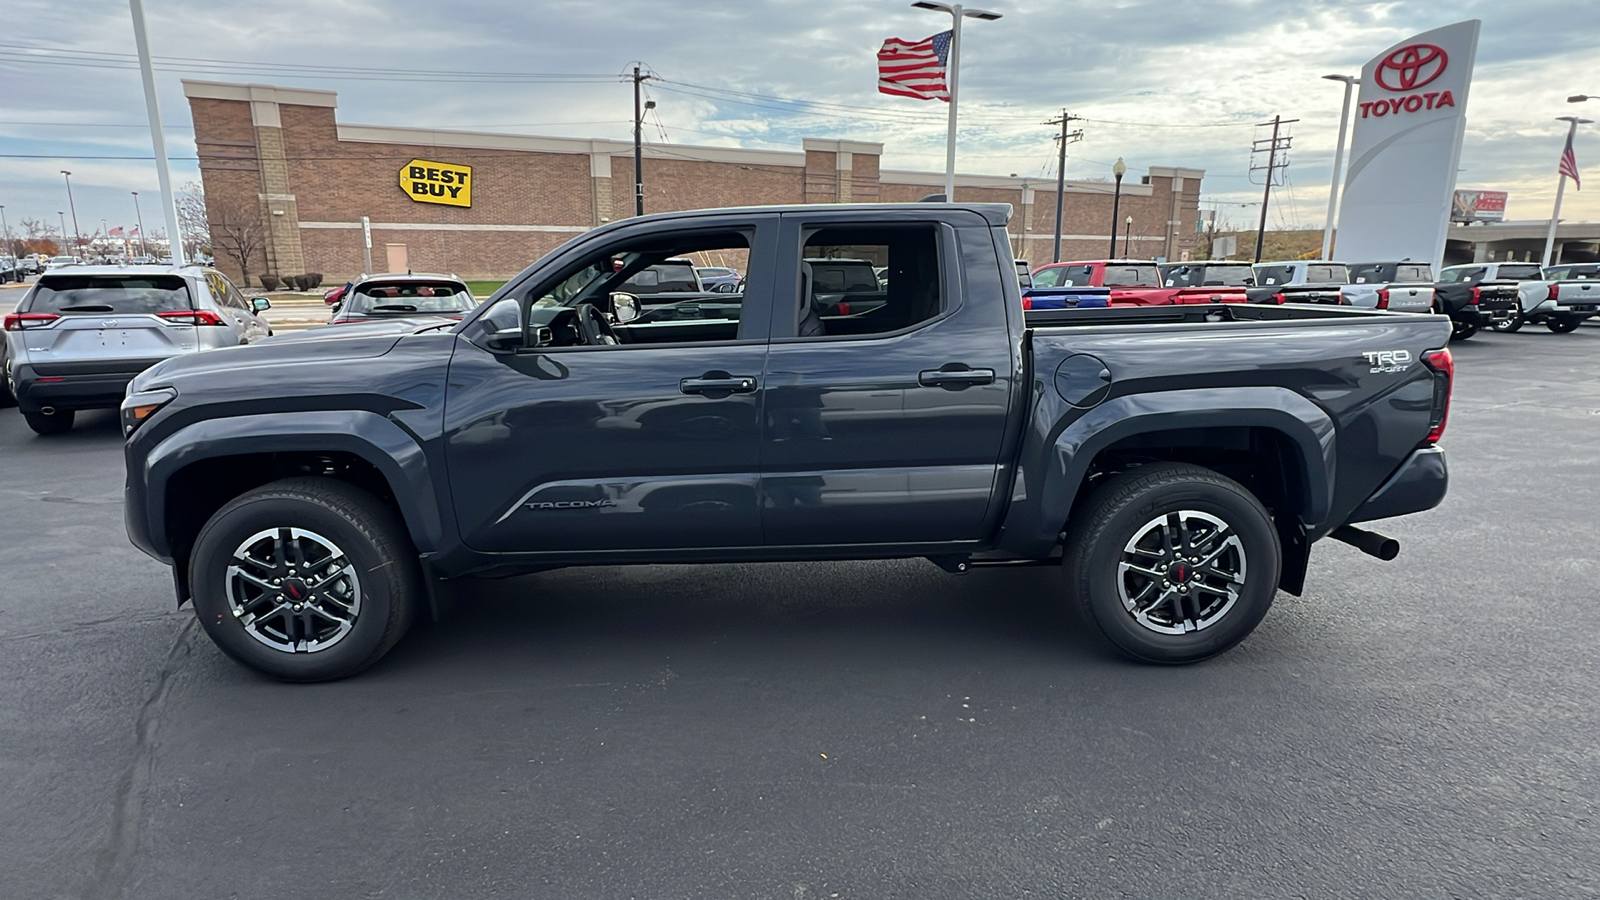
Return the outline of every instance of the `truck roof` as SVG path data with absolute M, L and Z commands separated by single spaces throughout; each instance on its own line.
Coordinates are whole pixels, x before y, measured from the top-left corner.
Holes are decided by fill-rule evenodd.
M 793 212 L 869 212 L 873 213 L 904 212 L 926 213 L 933 206 L 972 212 L 982 217 L 989 225 L 1003 227 L 1009 223 L 1013 213 L 1012 205 L 1004 203 L 947 203 L 912 202 L 904 203 L 842 204 L 796 204 L 716 208 L 666 212 L 617 220 L 595 231 L 605 230 L 639 222 L 681 220 L 687 217 L 734 215 L 754 213 Z

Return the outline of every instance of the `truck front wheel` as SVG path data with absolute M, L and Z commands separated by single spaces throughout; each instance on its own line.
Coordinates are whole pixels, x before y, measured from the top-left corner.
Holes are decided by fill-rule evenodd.
M 1123 653 L 1143 662 L 1186 665 L 1223 653 L 1247 637 L 1265 616 L 1275 595 L 1281 567 L 1281 549 L 1270 515 L 1247 489 L 1211 470 L 1187 464 L 1161 463 L 1145 465 L 1111 478 L 1090 497 L 1069 526 L 1064 565 L 1069 588 L 1105 636 Z
M 373 495 L 351 485 L 328 478 L 302 477 L 277 481 L 244 494 L 222 507 L 201 529 L 190 562 L 190 584 L 199 621 L 216 645 L 236 661 L 279 680 L 300 682 L 326 681 L 353 675 L 379 660 L 407 631 L 421 594 L 421 577 L 415 551 L 399 518 Z

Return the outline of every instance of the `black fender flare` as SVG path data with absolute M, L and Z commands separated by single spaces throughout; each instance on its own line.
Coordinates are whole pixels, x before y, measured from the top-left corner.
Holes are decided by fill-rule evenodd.
M 1329 516 L 1333 497 L 1336 460 L 1336 426 L 1327 412 L 1306 398 L 1284 387 L 1227 387 L 1135 394 L 1112 398 L 1085 412 L 1057 434 L 1043 461 L 1046 466 L 1039 498 L 1038 539 L 1054 544 L 1084 484 L 1091 463 L 1099 452 L 1123 439 L 1140 434 L 1206 427 L 1263 427 L 1283 434 L 1294 449 L 1304 495 L 1304 508 L 1297 510 L 1302 525 L 1311 532 Z
M 204 420 L 185 426 L 167 436 L 147 454 L 141 474 L 145 498 L 145 533 L 156 556 L 172 560 L 173 550 L 166 526 L 167 485 L 177 472 L 194 463 L 220 457 L 278 452 L 334 451 L 351 453 L 374 466 L 388 480 L 414 545 L 421 554 L 439 549 L 447 543 L 447 504 L 441 504 L 423 447 L 410 431 L 380 413 L 364 410 L 274 412 Z

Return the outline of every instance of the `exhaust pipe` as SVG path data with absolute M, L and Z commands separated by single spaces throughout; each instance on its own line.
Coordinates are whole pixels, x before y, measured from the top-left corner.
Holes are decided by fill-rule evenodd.
M 1348 525 L 1344 525 L 1333 530 L 1328 536 L 1332 538 L 1348 544 L 1370 555 L 1385 561 L 1390 561 L 1398 557 L 1399 551 L 1399 542 L 1395 539 Z
M 57 413 L 55 407 L 45 406 L 40 409 L 41 413 L 46 416 L 53 416 Z

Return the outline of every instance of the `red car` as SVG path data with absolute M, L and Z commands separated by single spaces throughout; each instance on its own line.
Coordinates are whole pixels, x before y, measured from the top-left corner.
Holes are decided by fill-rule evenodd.
M 324 298 L 333 308 L 330 325 L 390 318 L 440 317 L 460 319 L 478 304 L 466 283 L 453 275 L 416 274 L 407 273 L 370 276 L 330 292 Z
M 1110 306 L 1138 306 L 1232 302 L 1243 303 L 1249 300 L 1244 286 L 1171 287 L 1165 285 L 1157 263 L 1145 260 L 1096 260 L 1045 264 L 1032 273 L 1035 287 L 1063 287 L 1086 286 L 1110 288 Z

